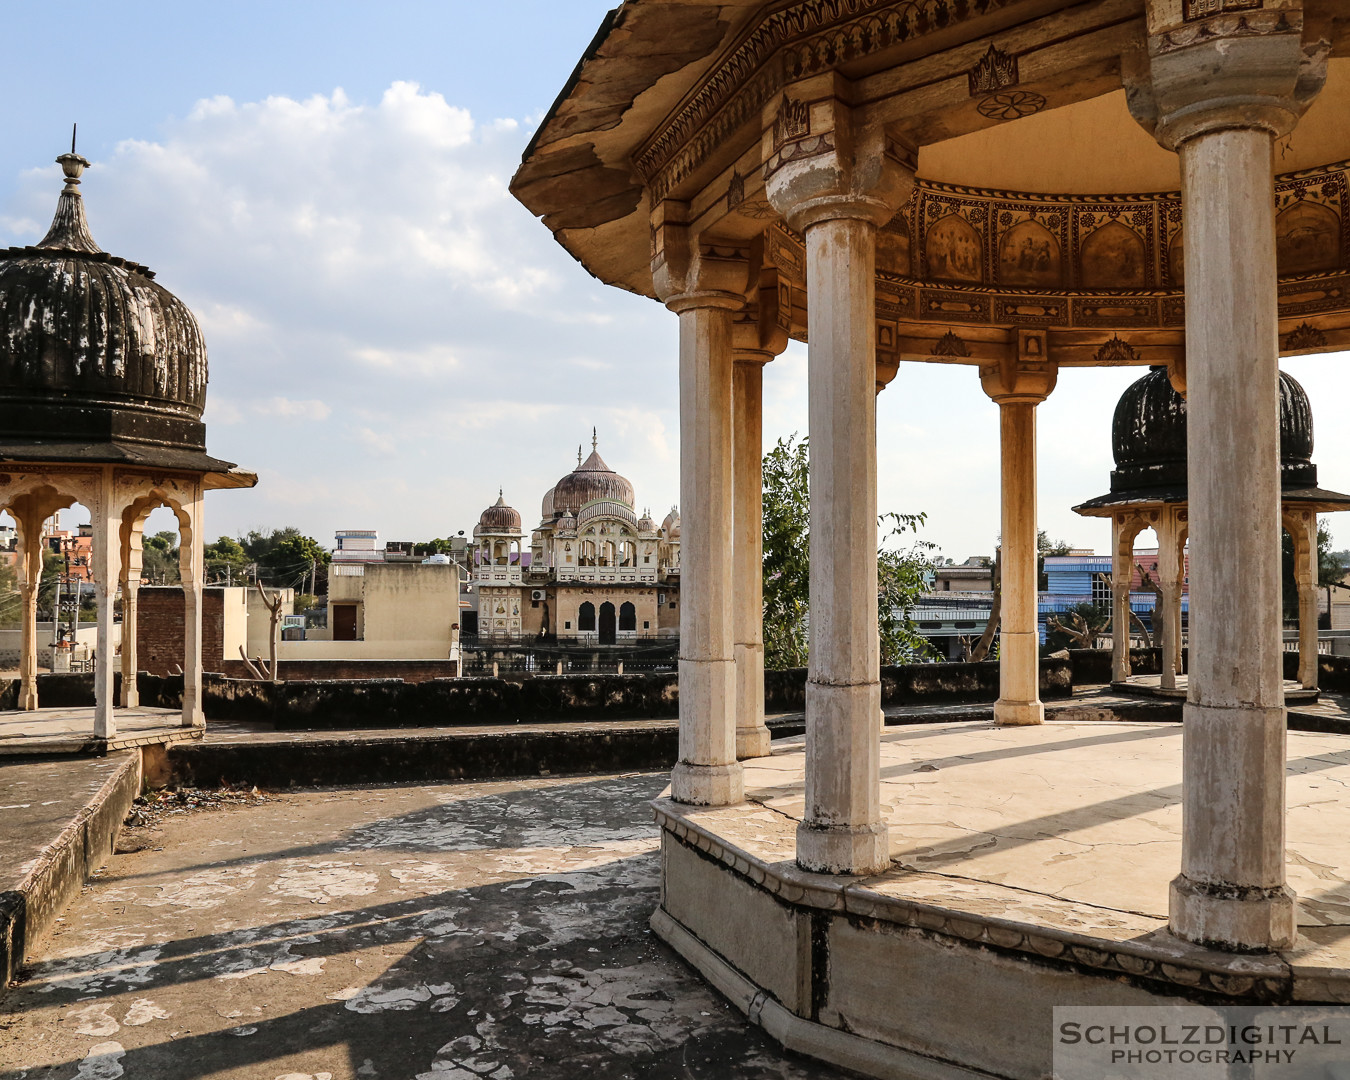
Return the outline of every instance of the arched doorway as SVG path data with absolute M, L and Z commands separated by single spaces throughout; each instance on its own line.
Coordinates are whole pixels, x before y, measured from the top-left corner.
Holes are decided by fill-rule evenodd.
M 616 643 L 616 615 L 614 605 L 608 601 L 601 605 L 599 613 L 599 644 L 604 645 Z
M 578 631 L 583 632 L 593 632 L 596 627 L 596 613 L 594 605 L 590 602 L 585 602 L 580 605 L 578 612 Z
M 619 616 L 618 629 L 622 632 L 636 632 L 636 610 L 634 604 L 630 602 L 624 602 L 619 609 Z

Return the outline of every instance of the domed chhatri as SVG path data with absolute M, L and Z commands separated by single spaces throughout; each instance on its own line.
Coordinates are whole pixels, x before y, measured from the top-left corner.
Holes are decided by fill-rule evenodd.
M 1115 465 L 1110 477 L 1110 492 L 1077 507 L 1080 512 L 1138 502 L 1178 503 L 1187 500 L 1187 423 L 1186 400 L 1174 387 L 1164 366 L 1156 366 L 1125 390 L 1118 402 L 1112 422 L 1112 446 Z M 1312 408 L 1305 390 L 1291 374 L 1279 372 L 1281 484 L 1285 498 L 1340 498 L 1334 493 L 1317 490 L 1317 468 L 1311 459 L 1314 445 Z
M 52 443 L 67 447 L 63 455 L 89 461 L 142 463 L 165 467 L 229 469 L 228 463 L 205 459 L 205 428 L 202 421 L 207 381 L 207 351 L 198 323 L 186 305 L 156 281 L 147 267 L 103 252 L 91 236 L 78 184 L 89 161 L 72 152 L 58 158 L 66 178 L 51 227 L 39 243 L 0 251 L 0 457 L 23 460 L 49 456 Z
M 0 250 L 0 509 L 14 518 L 18 539 L 17 573 L 22 601 L 19 708 L 38 708 L 36 622 L 45 523 L 55 511 L 81 503 L 90 514 L 92 538 L 89 566 L 98 603 L 93 734 L 106 747 L 115 737 L 113 663 L 120 651 L 121 707 L 137 707 L 137 595 L 141 573 L 141 539 L 147 517 L 156 507 L 170 507 L 179 522 L 180 570 L 184 596 L 183 726 L 196 735 L 202 725 L 203 494 L 210 489 L 253 487 L 257 477 L 206 454 L 204 414 L 208 356 L 199 326 L 187 306 L 157 282 L 148 268 L 102 251 L 91 236 L 78 186 L 88 163 L 73 146 L 57 159 L 66 179 L 50 229 L 37 244 Z M 120 641 L 114 633 L 114 604 L 121 595 Z
M 474 530 L 476 535 L 486 532 L 506 532 L 517 534 L 521 533 L 522 521 L 519 512 L 505 503 L 503 491 L 499 489 L 499 499 L 481 514 L 478 527 Z
M 596 433 L 593 428 L 592 453 L 583 461 L 579 461 L 577 468 L 559 480 L 544 502 L 544 520 L 568 510 L 575 515 L 587 504 L 595 500 L 605 500 L 622 504 L 633 511 L 635 496 L 631 482 L 611 469 L 598 454 Z

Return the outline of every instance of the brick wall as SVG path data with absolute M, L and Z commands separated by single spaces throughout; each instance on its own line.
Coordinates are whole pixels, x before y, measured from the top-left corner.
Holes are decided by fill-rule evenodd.
M 179 586 L 142 586 L 138 593 L 137 630 L 137 668 L 158 675 L 167 675 L 181 667 L 184 650 L 184 591 Z M 203 595 L 203 670 L 224 671 L 223 641 L 224 623 L 224 594 L 222 589 L 206 588 Z

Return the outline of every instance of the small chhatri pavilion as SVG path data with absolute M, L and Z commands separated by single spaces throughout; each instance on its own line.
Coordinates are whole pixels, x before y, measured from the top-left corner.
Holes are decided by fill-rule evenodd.
M 1128 623 L 1135 540 L 1141 532 L 1152 528 L 1158 540 L 1158 599 L 1153 620 L 1161 651 L 1160 689 L 1177 692 L 1182 665 L 1182 597 L 1185 585 L 1188 526 L 1186 398 L 1171 384 L 1166 367 L 1158 366 L 1125 390 L 1118 402 L 1111 427 L 1115 467 L 1110 476 L 1110 491 L 1073 508 L 1079 515 L 1110 518 L 1112 529 L 1113 654 L 1112 682 L 1128 688 L 1131 675 Z M 1298 688 L 1315 696 L 1318 683 L 1318 514 L 1350 509 L 1350 496 L 1319 488 L 1313 454 L 1313 407 L 1301 385 L 1285 371 L 1279 375 L 1280 522 L 1292 539 L 1299 610 L 1299 651 Z
M 527 149 L 511 189 L 593 276 L 663 303 L 678 317 L 683 541 L 679 760 L 663 801 L 663 894 L 653 927 L 754 1017 L 790 1045 L 877 1076 L 1048 1076 L 1052 1004 L 1350 1000 L 1350 958 L 1317 954 L 1311 940 L 1350 909 L 1295 897 L 1286 858 L 1286 764 L 1286 733 L 1281 640 L 1279 355 L 1350 347 L 1350 233 L 1345 226 L 1350 140 L 1350 9 L 1340 0 L 627 0 L 607 17 Z M 1141 926 L 1107 904 L 1047 915 L 1053 867 L 977 900 L 969 877 L 921 883 L 903 843 L 915 821 L 944 821 L 993 794 L 979 786 L 932 810 L 897 780 L 934 741 L 881 730 L 876 602 L 876 390 L 905 394 L 902 362 L 957 364 L 1000 406 L 1003 581 L 1000 695 L 986 749 L 961 752 L 1003 757 L 1002 784 L 1031 786 L 1046 800 L 1080 799 L 1078 823 L 1131 814 L 1129 799 L 1076 785 L 1099 773 L 1115 782 L 1113 743 L 1137 736 L 1100 731 L 1092 762 L 1027 768 L 1056 741 L 1039 698 L 1036 575 L 1036 412 L 1064 367 L 1163 365 L 1187 403 L 1191 620 L 1184 736 L 1161 729 L 1158 776 L 1176 776 L 1139 800 L 1179 800 L 1179 830 L 1161 847 L 1138 835 L 1117 837 L 1165 899 Z M 805 746 L 771 756 L 749 688 L 760 676 L 758 595 L 761 372 L 792 338 L 808 343 L 812 547 L 810 634 Z M 1026 824 L 1034 837 L 1067 825 L 1059 818 Z M 1080 871 L 1094 880 L 1126 871 L 1119 863 Z M 764 791 L 792 793 L 781 817 Z M 1037 844 L 1007 841 L 1033 861 Z
M 203 499 L 209 489 L 254 487 L 257 476 L 207 454 L 203 418 L 207 381 L 207 352 L 199 326 L 188 307 L 159 283 L 149 268 L 102 251 L 91 235 L 79 186 L 89 162 L 73 151 L 58 158 L 66 179 L 50 230 L 37 244 L 0 250 L 0 507 L 16 520 L 22 615 L 20 710 L 38 710 L 36 624 L 44 523 L 58 510 L 80 503 L 91 513 L 92 569 L 98 611 L 92 743 L 107 745 L 118 737 L 116 706 L 136 709 L 136 596 L 140 584 L 142 530 L 151 510 L 166 505 L 179 519 L 181 579 L 185 597 L 183 727 L 196 730 L 205 726 L 201 700 Z M 121 591 L 121 703 L 114 703 L 114 671 L 120 665 L 114 638 L 114 603 Z

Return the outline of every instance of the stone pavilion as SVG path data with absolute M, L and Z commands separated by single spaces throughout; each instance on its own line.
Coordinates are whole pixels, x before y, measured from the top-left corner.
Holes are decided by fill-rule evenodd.
M 1350 346 L 1350 252 L 1345 221 L 1350 133 L 1350 10 L 1338 0 L 776 0 L 708 4 L 628 0 L 606 19 L 527 149 L 511 188 L 593 276 L 665 304 L 678 318 L 683 532 L 679 760 L 658 813 L 665 830 L 659 932 L 755 1018 L 790 1044 L 878 1076 L 1047 1075 L 1050 1005 L 1191 1000 L 1345 1002 L 1350 960 L 1310 946 L 1319 916 L 1293 894 L 1286 870 L 1286 735 L 1280 621 L 1279 356 Z M 977 898 L 950 879 L 924 892 L 894 846 L 916 804 L 881 799 L 905 764 L 897 733 L 879 730 L 875 392 L 905 393 L 901 361 L 956 364 L 1000 407 L 1003 571 L 1000 696 L 988 751 L 1011 762 L 1002 780 L 1013 787 L 1055 770 L 1038 690 L 1036 615 L 1036 412 L 1065 366 L 1162 365 L 1186 400 L 1191 632 L 1183 747 L 1157 761 L 1160 776 L 1178 770 L 1179 831 L 1149 873 L 1169 899 L 1144 930 L 1080 907 L 1057 922 L 1036 906 Z M 834 557 L 811 563 L 811 643 L 804 750 L 783 756 L 746 737 L 763 723 L 739 691 L 752 667 L 741 645 L 755 610 L 761 369 L 793 339 L 807 341 L 813 542 Z M 1121 809 L 1129 802 L 1074 788 L 1092 769 L 1054 772 L 1088 806 Z M 943 1019 L 974 1007 L 982 1018 L 979 1040 Z M 771 793 L 796 792 L 787 842 Z
M 0 250 L 0 505 L 17 523 L 22 619 L 20 709 L 38 710 L 36 623 L 44 522 L 56 511 L 79 503 L 89 511 L 92 525 L 92 570 L 98 610 L 93 727 L 94 742 L 106 745 L 118 737 L 116 706 L 137 709 L 136 617 L 143 526 L 151 510 L 165 505 L 177 516 L 185 607 L 183 727 L 201 729 L 203 499 L 209 489 L 253 487 L 257 476 L 206 454 L 203 414 L 207 381 L 207 352 L 199 326 L 186 305 L 156 281 L 148 267 L 104 252 L 91 237 L 79 184 L 89 162 L 73 151 L 58 158 L 66 179 L 50 230 L 37 244 Z M 115 602 L 121 591 L 120 661 L 114 641 Z M 114 702 L 114 671 L 122 672 L 120 702 Z

